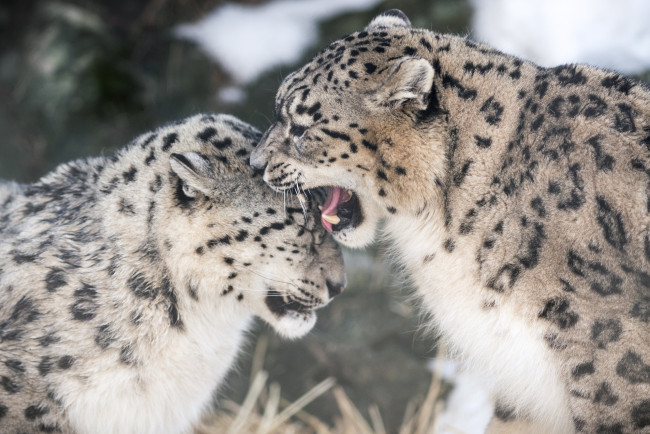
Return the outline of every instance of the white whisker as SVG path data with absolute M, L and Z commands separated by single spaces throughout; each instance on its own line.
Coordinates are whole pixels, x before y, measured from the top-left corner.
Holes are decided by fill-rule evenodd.
M 245 271 L 252 273 L 266 280 L 274 282 L 279 283 L 285 284 L 295 288 L 300 288 L 295 284 L 289 281 L 281 279 L 280 277 L 276 277 L 263 274 L 247 268 Z M 241 269 L 239 270 L 243 270 L 245 269 Z
M 296 180 L 295 188 L 297 193 L 297 197 L 302 209 L 305 220 L 307 220 L 307 213 L 303 199 L 303 195 L 300 189 L 300 187 L 297 181 Z
M 285 219 L 286 217 L 286 195 L 287 191 L 285 190 L 283 190 L 283 201 L 284 207 L 283 205 L 284 214 Z
M 305 188 L 306 182 L 307 184 L 306 179 L 302 173 L 299 176 L 301 188 L 304 194 L 308 195 L 309 197 L 313 199 L 313 196 L 311 192 L 311 189 Z

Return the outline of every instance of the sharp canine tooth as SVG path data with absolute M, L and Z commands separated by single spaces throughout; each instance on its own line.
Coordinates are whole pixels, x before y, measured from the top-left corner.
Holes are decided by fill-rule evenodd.
M 318 209 L 322 211 L 323 207 L 320 205 L 318 205 Z
M 330 215 L 322 214 L 321 218 L 328 222 L 335 225 L 340 223 L 340 218 L 336 215 Z

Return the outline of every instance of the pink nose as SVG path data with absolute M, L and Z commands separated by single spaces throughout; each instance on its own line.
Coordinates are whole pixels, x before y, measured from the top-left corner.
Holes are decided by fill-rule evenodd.
M 328 294 L 330 298 L 330 299 L 338 295 L 342 292 L 343 292 L 345 286 L 346 285 L 337 283 L 333 283 L 328 279 L 326 279 L 326 283 L 328 290 Z

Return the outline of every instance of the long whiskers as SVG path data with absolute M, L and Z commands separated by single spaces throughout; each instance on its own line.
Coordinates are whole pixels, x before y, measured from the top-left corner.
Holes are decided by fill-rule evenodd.
M 311 197 L 312 196 L 311 191 L 310 189 L 306 189 L 305 190 L 304 185 L 306 185 L 306 179 L 302 173 L 299 174 L 300 182 L 303 186 L 302 188 L 303 192 L 307 194 L 307 195 Z
M 279 283 L 285 284 L 297 289 L 299 289 L 299 286 L 291 282 L 277 277 L 265 275 L 254 270 L 250 269 L 246 269 L 246 271 L 256 275 L 266 280 L 274 282 Z
M 286 216 L 286 190 L 284 190 L 282 191 L 283 199 L 283 210 L 285 214 L 285 218 Z
M 300 186 L 296 179 L 295 183 L 296 195 L 301 206 L 305 220 L 306 222 L 307 218 L 307 213 L 306 208 L 304 202 L 304 196 L 300 188 Z

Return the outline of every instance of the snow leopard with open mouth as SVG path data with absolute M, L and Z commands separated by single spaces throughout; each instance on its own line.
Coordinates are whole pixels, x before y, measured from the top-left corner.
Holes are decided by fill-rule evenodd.
M 461 37 L 413 28 L 402 11 L 392 10 L 377 16 L 366 28 L 331 43 L 304 66 L 286 77 L 276 94 L 274 122 L 251 155 L 251 164 L 264 172 L 264 181 L 279 192 L 298 184 L 307 189 L 326 188 L 327 196 L 321 215 L 322 225 L 346 246 L 361 247 L 374 240 L 379 219 L 386 219 L 384 230 L 444 340 L 467 367 L 481 373 L 497 404 L 490 430 L 531 423 L 541 432 L 650 432 L 650 92 L 646 86 L 615 73 L 580 64 L 545 68 Z

